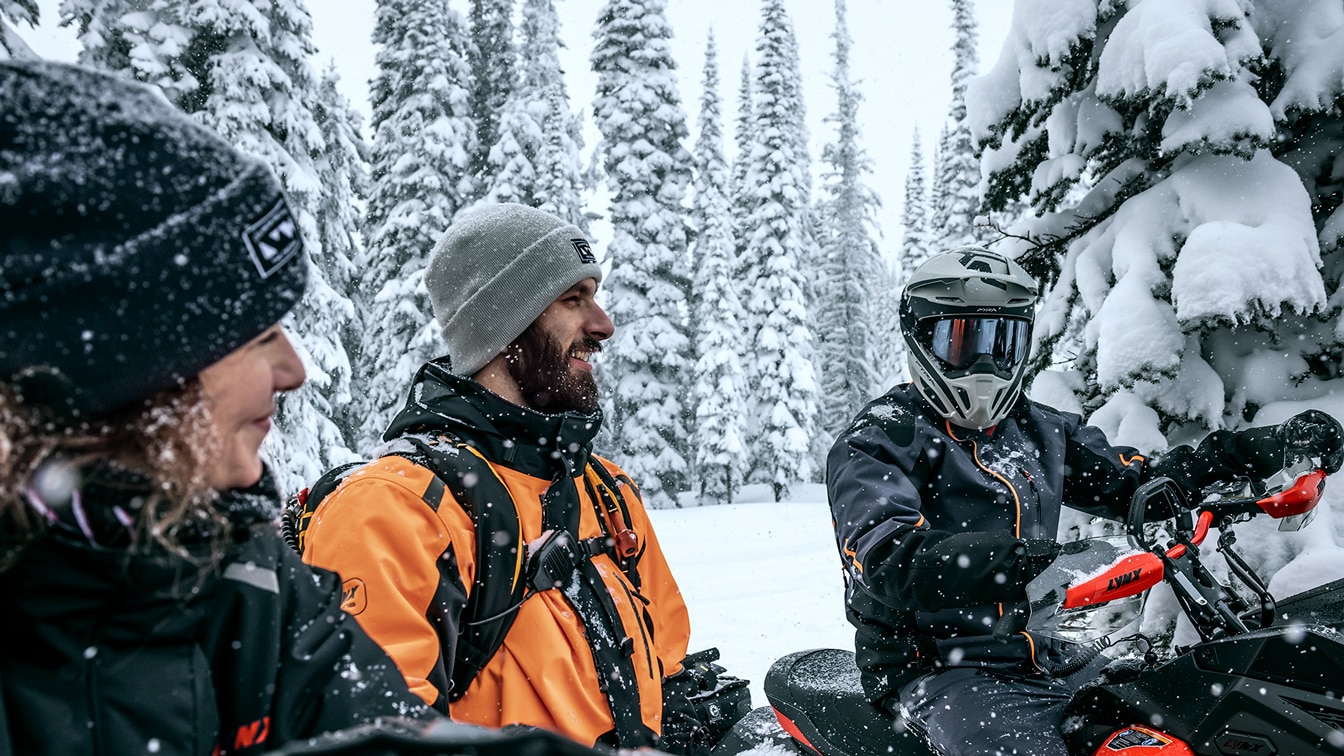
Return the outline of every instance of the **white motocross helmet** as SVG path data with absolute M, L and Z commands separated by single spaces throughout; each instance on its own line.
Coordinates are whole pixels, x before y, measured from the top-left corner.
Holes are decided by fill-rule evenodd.
M 900 304 L 900 317 L 913 383 L 925 400 L 953 425 L 978 430 L 993 427 L 1008 415 L 1020 395 L 1029 352 L 1038 284 L 1019 264 L 1001 255 L 979 247 L 964 247 L 934 256 L 914 271 L 904 289 Z

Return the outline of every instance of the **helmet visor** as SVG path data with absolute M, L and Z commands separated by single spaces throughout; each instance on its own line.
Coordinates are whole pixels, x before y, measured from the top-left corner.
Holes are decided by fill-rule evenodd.
M 1030 340 L 1030 323 L 1024 319 L 996 317 L 948 317 L 922 322 L 919 329 L 922 343 L 932 354 L 956 371 L 970 368 L 981 356 L 989 355 L 1000 371 L 1012 371 L 1027 357 Z

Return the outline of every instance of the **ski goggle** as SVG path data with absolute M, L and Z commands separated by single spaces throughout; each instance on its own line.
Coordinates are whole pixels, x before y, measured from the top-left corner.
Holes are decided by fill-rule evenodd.
M 921 343 L 935 356 L 954 370 L 964 370 L 971 367 L 981 356 L 989 355 L 996 366 L 1000 371 L 1011 371 L 1026 358 L 1030 344 L 1030 323 L 1026 320 L 1015 318 L 966 316 L 931 319 L 922 322 L 919 327 Z

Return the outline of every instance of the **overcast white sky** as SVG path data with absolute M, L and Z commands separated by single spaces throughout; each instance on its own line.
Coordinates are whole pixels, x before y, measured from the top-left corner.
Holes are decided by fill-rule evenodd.
M 902 191 L 914 128 L 920 128 L 929 161 L 946 113 L 952 57 L 951 11 L 946 0 L 848 0 L 848 16 L 853 45 L 851 66 L 865 100 L 860 109 L 860 131 L 875 170 L 870 183 L 885 201 L 879 222 L 887 238 L 882 246 L 890 252 L 899 242 Z M 669 0 L 667 14 L 674 33 L 673 52 L 680 69 L 679 88 L 693 140 L 699 100 L 706 38 L 711 27 L 718 41 L 722 99 L 725 110 L 726 149 L 732 152 L 732 123 L 744 54 L 753 56 L 761 9 L 758 0 Z M 307 0 L 313 17 L 318 70 L 334 59 L 347 95 L 367 116 L 367 83 L 374 71 L 374 50 L 371 40 L 375 0 Z M 785 0 L 798 36 L 813 160 L 819 159 L 822 146 L 833 137 L 823 120 L 836 107 L 828 79 L 833 67 L 834 4 L 832 0 Z M 561 38 L 568 47 L 563 53 L 572 106 L 584 110 L 588 151 L 598 141 L 590 120 L 596 81 L 588 66 L 593 27 L 605 0 L 555 0 L 562 21 Z M 980 23 L 980 64 L 983 71 L 996 60 L 1010 24 L 1012 0 L 977 0 L 976 13 Z M 34 31 L 25 27 L 19 32 L 41 55 L 70 61 L 77 50 L 70 30 L 55 29 L 59 0 L 40 0 L 44 28 Z M 449 0 L 464 15 L 467 0 Z

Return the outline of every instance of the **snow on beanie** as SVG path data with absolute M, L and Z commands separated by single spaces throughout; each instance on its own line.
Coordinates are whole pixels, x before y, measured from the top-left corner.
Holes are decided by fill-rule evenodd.
M 171 106 L 155 89 L 75 66 L 30 62 L 0 62 L 0 377 L 30 405 L 47 407 L 60 417 L 99 415 L 142 401 L 189 378 L 273 325 L 298 302 L 306 286 L 307 264 L 295 224 L 276 180 L 264 164 L 240 154 L 223 140 Z
M 454 374 L 470 377 L 501 352 L 565 291 L 586 278 L 602 279 L 602 272 L 587 238 L 580 229 L 548 213 L 519 204 L 497 204 L 476 209 L 462 215 L 449 227 L 433 252 L 425 278 L 435 315 L 446 343 Z

